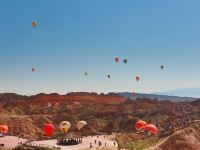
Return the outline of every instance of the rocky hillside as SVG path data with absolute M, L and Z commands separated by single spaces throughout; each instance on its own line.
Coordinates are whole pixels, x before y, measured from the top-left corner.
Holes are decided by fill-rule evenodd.
M 60 122 L 64 120 L 70 121 L 72 125 L 70 131 L 76 130 L 76 123 L 80 120 L 84 120 L 88 122 L 88 126 L 82 130 L 82 134 L 108 133 L 115 132 L 126 132 L 132 133 L 135 131 L 134 124 L 139 119 L 143 119 L 158 126 L 160 133 L 165 131 L 170 123 L 178 126 L 186 120 L 191 120 L 200 119 L 200 105 L 194 105 L 194 103 L 186 102 L 179 102 L 177 103 L 169 101 L 159 101 L 146 99 L 128 100 L 115 94 L 78 93 L 72 93 L 65 95 L 61 95 L 54 93 L 52 94 L 40 94 L 28 97 L 18 95 L 15 100 L 7 102 L 9 98 L 1 100 L 5 102 L 1 103 L 0 112 L 0 124 L 5 124 L 9 126 L 9 134 L 29 139 L 46 139 L 42 130 L 44 123 L 53 123 L 57 128 L 54 137 L 60 134 L 58 127 Z M 52 106 L 48 107 L 48 103 L 52 103 Z M 55 106 L 57 102 L 59 105 Z

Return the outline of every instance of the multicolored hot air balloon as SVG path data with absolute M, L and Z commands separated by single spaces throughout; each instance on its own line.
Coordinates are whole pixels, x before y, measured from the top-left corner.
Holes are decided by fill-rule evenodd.
M 125 59 L 122 61 L 126 64 L 128 61 L 129 60 Z
M 77 129 L 80 130 L 86 125 L 87 125 L 87 122 L 85 121 L 78 121 L 77 124 Z
M 36 21 L 32 21 L 32 27 L 35 28 L 36 27 L 38 23 Z
M 115 62 L 119 62 L 119 58 L 117 57 L 115 57 Z
M 0 133 L 7 134 L 8 132 L 8 127 L 5 125 L 0 125 Z
M 145 121 L 141 120 L 140 120 L 136 122 L 135 127 L 137 130 L 140 130 L 144 128 L 147 124 Z
M 55 128 L 53 124 L 45 124 L 43 130 L 45 133 L 45 135 L 50 136 L 54 133 L 55 129 Z
M 140 79 L 140 77 L 138 75 L 136 78 L 137 83 Z
M 61 131 L 64 133 L 67 133 L 71 126 L 70 122 L 66 121 L 62 121 L 59 126 Z
M 152 124 L 149 124 L 145 126 L 144 129 L 144 130 L 149 132 L 155 135 L 156 134 L 158 134 L 158 130 L 156 126 Z

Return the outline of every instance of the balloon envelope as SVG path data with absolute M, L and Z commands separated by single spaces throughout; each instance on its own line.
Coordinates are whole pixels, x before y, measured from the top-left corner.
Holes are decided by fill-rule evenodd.
M 62 121 L 59 126 L 61 131 L 64 133 L 67 133 L 71 126 L 70 122 L 66 121 Z
M 77 126 L 78 130 L 81 130 L 86 124 L 87 126 L 87 122 L 85 121 L 78 121 Z
M 139 75 L 138 77 L 137 75 L 136 80 L 139 81 L 140 79 Z
M 143 129 L 147 124 L 145 121 L 141 120 L 140 120 L 136 122 L 135 127 L 137 130 Z
M 158 132 L 158 130 L 156 126 L 152 124 L 149 124 L 145 126 L 144 129 L 144 130 L 149 132 L 153 134 L 157 134 Z
M 128 60 L 126 59 L 125 59 L 122 61 L 126 64 Z
M 36 28 L 34 27 L 36 27 L 38 23 L 36 21 L 32 21 L 32 27 Z
M 49 136 L 50 136 L 54 133 L 55 129 L 55 128 L 53 124 L 45 124 L 43 129 L 46 135 Z
M 119 58 L 117 57 L 115 57 L 115 62 L 119 62 Z
M 0 125 L 0 133 L 7 134 L 8 132 L 8 127 L 5 125 Z

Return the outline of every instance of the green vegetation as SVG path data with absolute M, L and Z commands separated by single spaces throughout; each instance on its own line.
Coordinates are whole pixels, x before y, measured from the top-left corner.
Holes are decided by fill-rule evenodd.
M 147 138 L 149 139 L 139 140 L 131 143 L 125 144 L 119 144 L 120 149 L 121 148 L 125 148 L 131 150 L 142 150 L 150 147 L 155 145 L 159 140 L 158 138 Z

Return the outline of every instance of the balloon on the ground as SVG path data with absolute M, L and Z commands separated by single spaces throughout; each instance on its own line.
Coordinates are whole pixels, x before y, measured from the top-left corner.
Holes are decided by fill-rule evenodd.
M 45 135 L 50 136 L 54 133 L 55 129 L 55 128 L 53 124 L 45 124 L 43 129 L 45 134 Z
M 145 121 L 141 120 L 137 121 L 135 124 L 135 128 L 138 130 L 140 130 L 144 128 L 147 124 Z
M 144 130 L 149 132 L 153 134 L 158 134 L 158 130 L 156 126 L 152 124 L 149 124 L 145 126 L 144 129 Z
M 8 132 L 8 126 L 4 125 L 0 125 L 0 133 L 7 134 Z
M 85 121 L 78 121 L 77 124 L 77 129 L 80 130 L 86 125 L 87 125 L 87 122 Z
M 35 28 L 36 27 L 38 23 L 36 21 L 32 21 L 32 27 Z
M 71 126 L 70 122 L 66 121 L 62 121 L 59 126 L 61 131 L 64 133 L 67 133 Z

